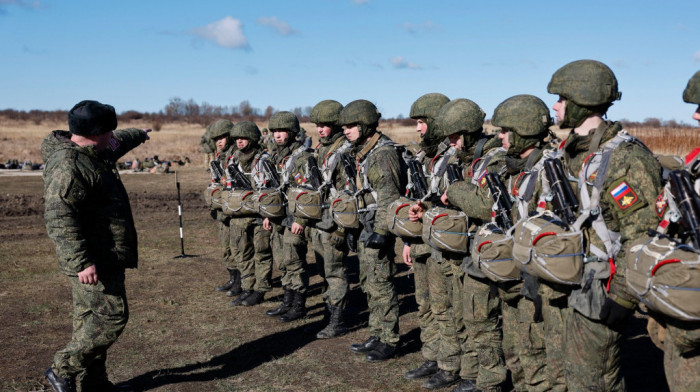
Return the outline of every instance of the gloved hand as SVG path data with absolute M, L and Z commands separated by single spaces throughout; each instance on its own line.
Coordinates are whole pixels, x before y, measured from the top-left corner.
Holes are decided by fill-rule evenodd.
M 340 230 L 337 230 L 331 234 L 330 239 L 331 244 L 337 247 L 338 247 L 345 243 L 345 232 Z
M 601 309 L 601 321 L 612 329 L 619 332 L 626 326 L 627 320 L 632 313 L 634 309 L 630 309 L 621 305 L 617 302 L 610 298 L 607 298 Z
M 365 247 L 375 249 L 379 249 L 383 247 L 386 242 L 386 237 L 387 236 L 373 232 L 370 237 L 366 240 L 365 241 Z

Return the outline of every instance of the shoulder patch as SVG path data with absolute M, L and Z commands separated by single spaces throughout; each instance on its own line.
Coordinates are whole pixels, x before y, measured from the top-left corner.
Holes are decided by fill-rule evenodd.
M 618 207 L 622 210 L 626 210 L 631 207 L 635 205 L 639 200 L 634 190 L 628 185 L 626 181 L 621 181 L 618 185 L 613 187 L 609 192 Z
M 668 205 L 666 200 L 665 199 L 663 191 L 657 198 L 655 204 L 655 208 L 657 216 L 661 218 L 664 214 Z

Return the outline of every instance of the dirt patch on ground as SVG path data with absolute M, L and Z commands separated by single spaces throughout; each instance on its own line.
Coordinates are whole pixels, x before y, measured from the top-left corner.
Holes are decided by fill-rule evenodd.
M 124 333 L 109 351 L 108 370 L 114 381 L 127 381 L 143 391 L 385 391 L 419 391 L 421 383 L 404 381 L 402 373 L 422 363 L 412 279 L 402 264 L 396 281 L 400 296 L 402 346 L 396 359 L 379 364 L 367 363 L 364 357 L 350 353 L 347 346 L 367 338 L 367 309 L 364 297 L 358 285 L 357 258 L 349 258 L 351 286 L 348 319 L 350 334 L 336 339 L 316 340 L 313 335 L 322 327 L 323 308 L 321 280 L 317 274 L 312 252 L 308 256 L 311 284 L 308 302 L 309 314 L 305 320 L 286 324 L 264 315 L 264 311 L 277 306 L 282 293 L 276 268 L 273 289 L 264 304 L 251 308 L 231 307 L 229 298 L 213 289 L 227 278 L 219 251 L 217 227 L 203 204 L 202 193 L 209 179 L 203 169 L 192 167 L 179 171 L 185 238 L 185 258 L 174 258 L 181 255 L 177 209 L 177 192 L 174 175 L 122 175 L 129 194 L 139 236 L 140 267 L 127 272 L 127 287 L 131 317 Z M 41 177 L 0 177 L 0 304 L 0 353 L 0 390 L 33 391 L 48 390 L 41 374 L 51 362 L 53 354 L 69 340 L 71 328 L 70 290 L 66 279 L 58 271 L 55 253 L 44 227 Z M 625 336 L 623 368 L 630 391 L 665 391 L 660 351 L 652 345 L 645 333 L 643 317 L 633 319 Z

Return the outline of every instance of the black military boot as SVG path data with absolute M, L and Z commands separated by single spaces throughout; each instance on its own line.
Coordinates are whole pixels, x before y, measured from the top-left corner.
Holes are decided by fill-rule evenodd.
M 232 306 L 241 306 L 243 301 L 253 294 L 253 290 L 246 290 L 241 292 L 239 296 L 232 300 L 230 304 Z
M 454 384 L 459 382 L 460 378 L 457 374 L 447 371 L 443 370 L 439 370 L 424 383 L 422 387 L 429 389 L 438 389 L 446 387 Z
M 230 290 L 235 282 L 235 278 L 237 270 L 229 269 L 227 269 L 230 275 L 230 278 L 227 282 L 220 286 L 216 287 L 216 291 L 219 292 L 224 292 Z
M 344 323 L 343 309 L 339 307 L 329 305 L 330 311 L 330 315 L 329 322 L 326 327 L 317 333 L 316 336 L 317 339 L 324 339 L 337 337 L 343 335 L 347 332 L 347 328 Z
M 227 296 L 232 297 L 239 295 L 242 291 L 241 282 L 241 274 L 239 270 L 234 270 L 234 281 L 231 287 L 227 293 Z
M 60 377 L 53 372 L 52 368 L 48 368 L 44 373 L 45 377 L 52 387 L 55 392 L 77 392 L 75 380 L 71 378 L 64 378 Z
M 352 352 L 359 353 L 367 353 L 373 350 L 380 342 L 380 338 L 375 336 L 370 336 L 367 340 L 361 343 L 351 344 L 350 348 Z
M 305 305 L 306 295 L 301 293 L 298 291 L 294 291 L 294 297 L 292 305 L 290 309 L 285 313 L 280 316 L 280 321 L 284 322 L 288 322 L 302 318 L 306 315 L 306 309 Z
M 477 392 L 478 390 L 474 381 L 472 380 L 461 380 L 459 384 L 453 389 L 452 388 L 451 392 Z
M 430 376 L 434 374 L 439 370 L 437 362 L 428 360 L 421 365 L 417 368 L 409 371 L 404 374 L 404 378 L 411 380 L 419 379 L 424 378 Z
M 289 289 L 285 288 L 282 302 L 277 308 L 268 310 L 265 314 L 268 316 L 278 316 L 287 312 L 291 308 L 294 296 L 294 291 Z
M 257 305 L 263 302 L 265 293 L 260 291 L 254 291 L 240 303 L 242 305 L 247 307 Z
M 380 341 L 374 348 L 374 349 L 367 354 L 366 359 L 369 361 L 381 361 L 389 359 L 393 357 L 396 350 L 396 345 L 387 344 Z

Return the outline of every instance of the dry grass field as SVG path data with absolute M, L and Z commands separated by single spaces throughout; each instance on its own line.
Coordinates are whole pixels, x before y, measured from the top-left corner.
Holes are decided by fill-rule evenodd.
M 264 311 L 277 305 L 282 292 L 277 271 L 267 302 L 252 308 L 230 308 L 228 298 L 212 289 L 226 278 L 220 259 L 216 225 L 203 204 L 202 193 L 208 182 L 208 176 L 200 165 L 176 168 L 182 187 L 185 252 L 193 257 L 175 259 L 180 253 L 175 175 L 125 174 L 122 178 L 129 193 L 139 235 L 140 267 L 127 272 L 127 288 L 132 315 L 124 333 L 110 351 L 107 368 L 114 381 L 128 381 L 139 391 L 421 391 L 420 382 L 403 380 L 402 373 L 422 363 L 412 277 L 401 264 L 396 279 L 400 300 L 402 344 L 396 359 L 373 365 L 348 350 L 348 345 L 366 339 L 367 310 L 363 295 L 357 285 L 357 257 L 349 257 L 351 289 L 348 317 L 350 334 L 336 339 L 314 340 L 322 315 L 321 286 L 312 252 L 308 256 L 311 281 L 308 318 L 286 324 L 264 315 Z M 0 354 L 0 391 L 49 391 L 41 374 L 50 363 L 54 352 L 69 340 L 71 307 L 69 283 L 58 271 L 54 247 L 44 231 L 42 184 L 41 176 L 9 176 L 0 173 Z M 623 371 L 630 391 L 666 391 L 660 352 L 652 345 L 646 333 L 644 316 L 638 314 L 631 320 L 624 338 Z M 187 156 L 199 162 L 198 140 L 204 128 L 182 124 L 165 124 L 160 132 L 153 132 L 151 141 L 133 151 L 125 159 L 155 155 L 172 159 Z M 12 158 L 39 161 L 39 143 L 51 129 L 65 129 L 67 124 L 5 124 L 0 122 L 0 162 Z M 411 126 L 383 130 L 400 142 L 415 140 L 417 136 Z M 302 124 L 313 137 L 318 137 L 310 124 Z M 685 149 L 700 143 L 685 141 Z M 144 128 L 149 124 L 120 124 Z

